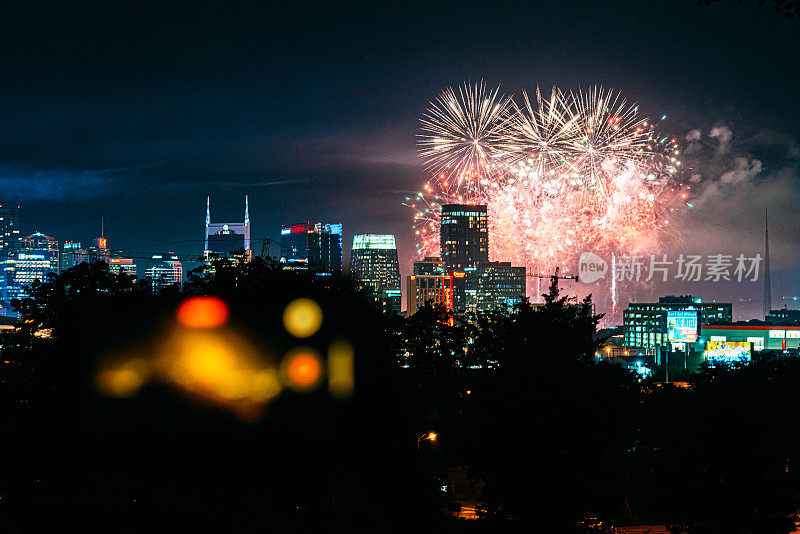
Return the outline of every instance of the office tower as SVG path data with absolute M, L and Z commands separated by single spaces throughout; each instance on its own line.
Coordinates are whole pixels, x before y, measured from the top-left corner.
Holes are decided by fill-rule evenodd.
M 85 261 L 88 251 L 83 249 L 80 242 L 66 241 L 62 246 L 60 265 L 60 270 L 66 270 L 75 266 Z
M 477 312 L 486 311 L 505 306 L 513 306 L 526 297 L 526 270 L 525 266 L 517 267 L 512 266 L 510 262 L 486 262 L 478 265 L 473 273 L 467 277 L 466 296 L 466 310 L 470 312 Z
M 694 342 L 697 338 L 699 326 L 717 323 L 729 323 L 732 318 L 732 303 L 703 303 L 700 298 L 689 296 L 667 296 L 659 298 L 658 303 L 630 303 L 627 309 L 623 311 L 624 341 L 625 346 L 640 348 L 652 353 L 658 346 L 667 347 L 671 343 L 679 343 Z
M 157 294 L 165 287 L 173 285 L 177 286 L 178 290 L 182 290 L 183 274 L 182 264 L 174 253 L 167 254 L 159 254 L 153 255 L 145 271 L 145 277 L 150 281 L 152 292 Z
M 444 261 L 439 257 L 425 257 L 423 260 L 415 261 L 413 265 L 413 274 L 418 275 L 445 275 L 447 272 L 447 267 Z
M 394 235 L 361 234 L 354 236 L 350 262 L 350 274 L 358 290 L 368 295 L 374 300 L 376 307 L 387 313 L 400 314 L 401 302 L 400 275 L 397 249 Z
M 440 304 L 450 311 L 454 311 L 454 273 L 443 275 L 411 275 L 407 276 L 406 312 L 408 316 L 413 315 L 421 307 L 427 305 L 435 305 Z
M 210 197 L 207 198 L 207 210 L 205 226 L 205 238 L 204 255 L 207 261 L 217 258 L 223 258 L 232 257 L 232 253 L 243 249 L 245 253 L 245 260 L 250 258 L 250 237 L 249 202 L 247 195 L 245 201 L 244 221 L 241 223 L 237 222 L 223 223 L 212 223 L 210 211 Z
M 486 205 L 472 205 L 448 204 L 442 206 L 440 233 L 442 258 L 450 271 L 464 271 L 475 268 L 479 264 L 489 262 L 488 247 L 488 221 Z
M 342 276 L 342 224 L 302 223 L 291 225 L 283 225 L 281 231 L 281 261 L 286 269 L 299 270 L 306 270 L 322 276 Z
M 0 266 L 1 270 L 0 275 L 0 315 L 5 315 L 9 313 L 8 307 L 14 285 L 15 256 L 19 243 L 20 206 L 12 206 L 0 203 Z
M 354 235 L 350 262 L 350 274 L 358 289 L 364 289 L 376 291 L 383 289 L 400 289 L 400 278 L 398 254 L 394 235 L 361 234 Z
M 91 245 L 86 250 L 83 260 L 89 263 L 94 263 L 98 261 L 103 261 L 108 263 L 111 256 L 111 253 L 109 249 L 109 238 L 107 237 L 101 232 L 101 236 L 94 239 Z
M 25 288 L 30 286 L 37 279 L 42 282 L 47 281 L 47 275 L 51 273 L 57 274 L 59 270 L 59 250 L 58 241 L 51 237 L 38 232 L 21 238 L 14 258 L 15 262 L 14 280 L 9 298 L 23 298 L 29 295 Z

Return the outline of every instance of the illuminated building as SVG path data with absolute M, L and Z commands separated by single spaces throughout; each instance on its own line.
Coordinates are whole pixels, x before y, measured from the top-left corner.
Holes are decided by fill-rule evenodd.
M 210 197 L 207 198 L 207 210 L 205 226 L 205 236 L 204 255 L 207 261 L 217 258 L 224 258 L 231 257 L 235 251 L 244 250 L 248 260 L 250 253 L 250 238 L 249 200 L 246 195 L 245 200 L 244 222 L 240 223 L 236 222 L 228 223 L 212 223 L 210 212 Z
M 445 275 L 448 271 L 445 262 L 439 257 L 425 257 L 423 260 L 414 262 L 413 267 L 413 274 L 418 275 Z
M 152 292 L 157 294 L 165 287 L 173 285 L 177 286 L 178 290 L 182 290 L 183 274 L 183 268 L 181 263 L 173 253 L 167 254 L 159 254 L 153 255 L 145 271 L 145 278 L 150 281 Z
M 513 267 L 510 262 L 487 262 L 477 266 L 471 275 L 466 276 L 466 310 L 472 312 L 487 311 L 505 306 L 510 307 L 522 301 L 526 295 L 526 267 Z
M 283 225 L 281 231 L 281 261 L 286 269 L 305 270 L 324 276 L 342 276 L 342 224 L 302 223 L 291 225 Z
M 454 275 L 451 273 L 447 275 L 411 275 L 407 277 L 407 292 L 406 296 L 407 316 L 413 315 L 421 307 L 425 305 L 435 305 L 440 304 L 450 311 L 454 310 Z
M 652 353 L 656 347 L 665 347 L 672 343 L 690 343 L 696 341 L 699 325 L 730 322 L 732 318 L 732 303 L 702 303 L 700 298 L 688 296 L 668 296 L 659 298 L 658 303 L 630 303 L 623 313 L 623 319 L 625 346 L 641 348 Z M 691 328 L 693 317 L 694 333 L 685 332 L 681 333 L 681 328 Z
M 447 266 L 448 270 L 463 271 L 489 261 L 488 250 L 489 246 L 488 235 L 487 205 L 472 205 L 448 204 L 442 206 L 440 232 L 440 241 L 442 258 Z
M 64 270 L 71 268 L 85 261 L 87 251 L 83 249 L 80 242 L 66 241 L 62 246 L 60 265 L 61 269 Z
M 23 298 L 28 295 L 24 288 L 30 286 L 35 280 L 46 281 L 48 273 L 59 273 L 59 248 L 58 241 L 51 237 L 38 232 L 37 233 L 24 237 L 19 242 L 19 247 L 15 255 L 15 262 L 14 281 L 9 298 Z
M 2 267 L 2 272 L 0 272 L 0 314 L 5 315 L 9 313 L 8 307 L 10 298 L 14 298 L 8 293 L 13 293 L 14 283 L 14 274 L 15 256 L 19 243 L 19 228 L 20 206 L 8 206 L 3 203 L 0 207 L 0 267 Z
M 727 324 L 717 324 L 700 326 L 700 342 L 706 345 L 717 342 L 736 343 L 749 343 L 752 352 L 759 352 L 765 350 L 784 351 L 782 350 L 796 351 L 800 350 L 800 326 L 795 325 L 758 324 L 744 323 L 731 323 Z
M 398 255 L 394 235 L 370 234 L 354 235 L 350 261 L 350 274 L 358 290 L 370 296 L 374 301 L 377 308 L 387 313 L 400 313 L 401 303 L 400 278 Z
M 358 289 L 363 290 L 398 289 L 400 285 L 400 277 L 398 255 L 394 235 L 362 234 L 354 235 L 350 261 L 350 274 Z
M 133 259 L 127 258 L 121 258 L 115 257 L 113 258 L 108 258 L 107 262 L 109 267 L 109 271 L 116 274 L 120 274 L 123 273 L 133 278 L 137 277 L 136 265 L 133 261 Z

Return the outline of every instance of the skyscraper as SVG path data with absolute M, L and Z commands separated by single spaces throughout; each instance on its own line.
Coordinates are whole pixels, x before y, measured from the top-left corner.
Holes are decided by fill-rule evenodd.
M 472 205 L 448 204 L 442 206 L 440 233 L 442 258 L 450 271 L 462 271 L 473 269 L 479 264 L 489 262 L 488 218 L 486 205 Z
M 307 270 L 316 274 L 332 276 L 341 276 L 342 270 L 342 224 L 302 223 L 291 225 L 283 225 L 281 231 L 281 261 L 286 269 Z
M 350 263 L 350 274 L 359 289 L 365 289 L 375 291 L 383 289 L 400 289 L 400 277 L 398 255 L 394 235 L 361 234 L 354 235 Z
M 447 267 L 444 261 L 439 257 L 425 257 L 423 260 L 415 261 L 413 265 L 413 274 L 418 275 L 443 275 L 447 273 Z
M 503 306 L 512 306 L 520 302 L 526 295 L 526 267 L 522 266 L 518 267 L 512 266 L 510 262 L 487 262 L 477 266 L 475 271 L 467 277 L 466 298 L 466 310 L 472 312 L 488 311 Z
M 87 251 L 83 249 L 80 242 L 72 241 L 67 241 L 63 243 L 60 261 L 60 270 L 66 270 L 75 266 L 85 261 Z
M 58 241 L 51 237 L 38 232 L 21 239 L 16 253 L 14 257 L 15 262 L 14 279 L 9 296 L 9 298 L 23 298 L 27 296 L 25 288 L 29 286 L 37 279 L 43 282 L 47 280 L 48 273 L 59 273 L 59 248 Z
M 8 314 L 9 301 L 13 292 L 14 285 L 15 255 L 18 248 L 20 236 L 19 229 L 20 206 L 12 206 L 0 203 L 0 267 L 3 271 L 0 271 L 0 315 Z
M 401 306 L 401 297 L 399 263 L 395 239 L 394 235 L 361 234 L 354 236 L 350 262 L 350 274 L 356 286 L 360 291 L 372 296 L 379 308 L 388 312 L 399 314 Z
M 183 275 L 183 267 L 177 256 L 172 253 L 160 254 L 153 255 L 145 271 L 145 277 L 151 282 L 151 289 L 153 293 L 158 293 L 165 287 L 172 285 L 176 285 L 179 290 L 182 289 Z
M 205 238 L 204 255 L 206 259 L 229 257 L 233 252 L 243 249 L 249 259 L 250 249 L 250 231 L 249 208 L 249 200 L 246 194 L 245 201 L 244 221 L 241 223 L 237 222 L 225 223 L 212 223 L 210 211 L 210 197 L 207 198 L 207 210 L 205 226 Z

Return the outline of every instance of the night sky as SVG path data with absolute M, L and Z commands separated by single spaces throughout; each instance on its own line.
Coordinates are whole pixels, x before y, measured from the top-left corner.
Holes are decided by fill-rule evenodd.
M 720 0 L 711 6 L 697 6 L 693 0 L 584 2 L 456 3 L 432 8 L 429 2 L 366 5 L 283 3 L 134 2 L 125 7 L 117 2 L 48 3 L 19 0 L 4 4 L 0 17 L 0 198 L 23 205 L 23 230 L 86 242 L 98 233 L 102 215 L 113 248 L 201 253 L 206 195 L 211 195 L 213 220 L 241 220 L 245 193 L 249 195 L 253 239 L 278 238 L 280 224 L 309 220 L 344 223 L 346 256 L 354 233 L 396 233 L 403 271 L 408 273 L 413 245 L 410 211 L 400 202 L 424 183 L 425 174 L 416 151 L 418 120 L 429 101 L 448 86 L 481 79 L 512 94 L 556 84 L 568 90 L 598 84 L 619 90 L 648 116 L 668 115 L 662 130 L 686 143 L 686 136 L 700 137 L 687 162 L 701 175 L 695 211 L 678 225 L 681 239 L 675 250 L 757 253 L 763 246 L 763 209 L 770 206 L 774 296 L 798 296 L 798 217 L 800 149 L 800 68 L 797 62 L 800 21 L 787 19 L 755 1 Z M 754 311 L 761 308 L 761 284 L 732 288 L 698 284 L 688 290 L 712 299 L 754 298 Z M 663 294 L 662 287 L 636 289 L 636 299 Z

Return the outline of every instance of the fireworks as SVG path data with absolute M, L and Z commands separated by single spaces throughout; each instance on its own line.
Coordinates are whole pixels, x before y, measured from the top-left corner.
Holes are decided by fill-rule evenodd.
M 545 98 L 537 87 L 535 100 L 523 92 L 522 105 L 496 91 L 487 91 L 483 82 L 444 91 L 422 119 L 421 154 L 433 176 L 415 198 L 408 197 L 406 202 L 415 212 L 414 230 L 418 237 L 418 255 L 439 255 L 439 215 L 441 203 L 488 204 L 491 258 L 496 261 L 509 261 L 546 274 L 557 266 L 567 269 L 581 251 L 634 253 L 655 252 L 669 227 L 668 221 L 685 191 L 679 180 L 676 140 L 657 139 L 655 125 L 643 117 L 617 93 L 596 87 L 584 92 L 566 93 L 556 88 Z
M 465 84 L 456 91 L 450 88 L 443 92 L 433 103 L 421 120 L 423 133 L 420 137 L 423 157 L 428 163 L 428 170 L 440 177 L 438 185 L 445 194 L 452 194 L 455 198 L 465 195 L 469 198 L 482 192 L 483 186 L 487 185 L 499 162 L 497 152 L 498 146 L 508 128 L 511 99 L 498 94 L 499 88 L 491 92 L 486 91 L 485 84 L 482 82 L 473 86 Z

